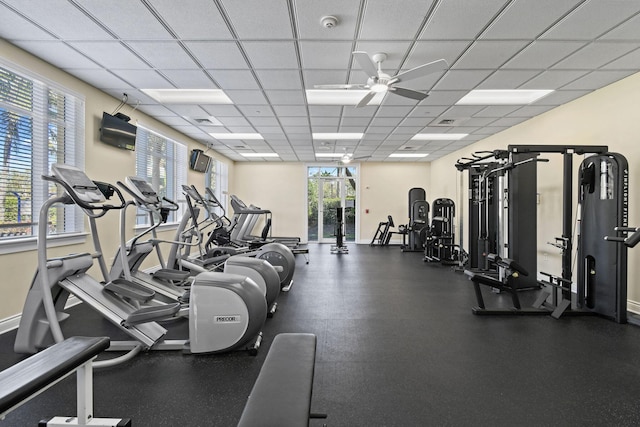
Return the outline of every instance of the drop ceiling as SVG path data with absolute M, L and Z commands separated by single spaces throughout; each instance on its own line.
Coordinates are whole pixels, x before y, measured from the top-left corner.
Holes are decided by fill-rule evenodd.
M 115 97 L 114 105 L 103 105 L 109 113 L 127 93 L 128 112 L 134 107 L 235 161 L 247 161 L 242 152 L 275 152 L 280 156 L 262 161 L 317 161 L 316 152 L 349 152 L 365 161 L 402 161 L 388 156 L 401 150 L 430 154 L 424 158 L 412 158 L 405 161 L 432 161 L 637 72 L 640 68 L 640 1 L 603 0 L 229 0 L 0 0 L 0 37 Z M 448 62 L 449 69 L 402 85 L 430 95 L 420 102 L 388 93 L 380 104 L 357 108 L 352 105 L 309 105 L 305 90 L 326 84 L 364 84 L 368 78 L 351 56 L 353 51 L 388 54 L 382 68 L 390 75 L 442 58 Z M 555 91 L 530 105 L 456 105 L 457 101 L 473 89 L 550 89 Z M 223 89 L 233 104 L 159 104 L 140 89 Z M 312 133 L 363 132 L 361 140 L 313 140 Z M 213 138 L 209 133 L 260 133 L 263 140 L 230 140 Z M 469 134 L 460 140 L 411 140 L 418 133 Z M 332 29 L 321 25 L 321 19 L 330 14 L 339 21 Z

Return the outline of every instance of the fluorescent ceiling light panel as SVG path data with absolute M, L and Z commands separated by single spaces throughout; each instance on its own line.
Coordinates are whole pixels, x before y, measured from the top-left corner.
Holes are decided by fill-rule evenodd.
M 469 135 L 468 134 L 462 133 L 426 133 L 422 134 L 417 134 L 412 137 L 411 140 L 459 140 Z
M 315 139 L 339 140 L 358 140 L 363 138 L 364 134 L 362 133 L 312 133 L 312 138 Z
M 252 158 L 255 157 L 278 157 L 280 156 L 276 153 L 238 153 L 244 157 Z
M 316 151 L 315 156 L 321 158 L 332 158 L 341 157 L 345 154 L 341 153 L 319 153 L 317 152 Z
M 389 155 L 389 157 L 400 158 L 422 158 L 428 156 L 428 153 L 394 153 Z
M 231 100 L 221 89 L 142 89 L 140 90 L 161 104 L 233 104 Z
M 369 93 L 369 90 L 325 89 L 319 89 L 315 90 L 306 90 L 307 101 L 309 105 L 351 105 L 355 106 L 365 95 Z M 367 105 L 380 105 L 385 96 L 386 92 L 378 92 Z
M 209 135 L 216 139 L 221 140 L 261 140 L 265 138 L 262 135 L 257 133 L 209 133 Z
M 472 90 L 455 104 L 458 105 L 524 105 L 532 103 L 554 91 L 552 90 Z

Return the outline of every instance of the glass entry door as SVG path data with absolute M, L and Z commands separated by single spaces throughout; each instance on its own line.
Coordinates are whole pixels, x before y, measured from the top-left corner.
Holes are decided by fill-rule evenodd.
M 356 178 L 355 167 L 340 167 L 309 167 L 308 182 L 308 241 L 316 241 L 322 243 L 334 243 L 336 239 L 337 227 L 337 207 L 343 207 L 344 241 L 355 241 L 356 235 Z

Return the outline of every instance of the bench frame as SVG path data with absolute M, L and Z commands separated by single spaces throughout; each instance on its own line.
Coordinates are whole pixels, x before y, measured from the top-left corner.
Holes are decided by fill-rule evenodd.
M 4 419 L 7 414 L 45 391 L 62 380 L 75 373 L 77 378 L 77 417 L 54 417 L 50 419 L 40 421 L 39 427 L 47 426 L 51 427 L 74 426 L 99 426 L 122 427 L 131 426 L 131 421 L 127 419 L 107 418 L 93 418 L 93 367 L 92 363 L 99 353 L 109 347 L 109 339 L 105 337 L 96 338 L 72 337 L 64 341 L 56 344 L 8 368 L 0 373 L 0 396 L 6 397 L 9 389 L 14 391 L 18 389 L 21 400 L 0 408 L 0 420 Z M 38 372 L 37 385 L 35 381 L 21 380 L 34 372 Z M 54 366 L 45 366 L 47 361 L 53 355 L 59 355 Z M 77 353 L 79 347 L 82 353 Z

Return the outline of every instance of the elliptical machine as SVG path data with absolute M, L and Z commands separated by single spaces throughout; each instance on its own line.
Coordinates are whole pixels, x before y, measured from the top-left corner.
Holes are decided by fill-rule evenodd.
M 166 243 L 174 244 L 178 242 L 158 239 L 155 231 L 161 223 L 166 221 L 167 211 L 172 210 L 177 210 L 178 205 L 165 197 L 163 203 L 156 192 L 146 180 L 133 176 L 125 177 L 125 183 L 118 182 L 119 186 L 132 196 L 133 200 L 126 203 L 125 207 L 121 212 L 121 244 L 110 273 L 112 279 L 120 277 L 137 282 L 167 297 L 172 301 L 189 302 L 184 284 L 190 285 L 190 272 L 181 270 L 166 269 L 164 259 L 160 250 L 159 243 Z M 224 263 L 224 272 L 249 277 L 258 285 L 263 293 L 267 302 L 270 316 L 274 314 L 277 308 L 277 298 L 280 292 L 280 280 L 276 269 L 265 260 L 234 255 L 227 258 Z M 126 229 L 126 209 L 130 206 L 136 206 L 140 209 L 149 213 L 150 227 L 126 243 L 124 234 Z M 140 271 L 139 267 L 146 256 L 150 254 L 155 249 L 162 268 L 150 274 Z M 146 241 L 140 240 L 149 233 L 153 236 Z M 173 283 L 177 281 L 178 285 Z
M 174 317 L 180 309 L 180 303 L 145 306 L 144 303 L 154 298 L 155 293 L 121 278 L 103 284 L 86 274 L 96 258 L 104 275 L 108 274 L 97 232 L 96 221 L 110 210 L 124 209 L 125 202 L 119 190 L 111 185 L 97 185 L 83 171 L 70 165 L 53 164 L 52 175 L 42 178 L 57 185 L 65 192 L 60 196 L 53 196 L 43 204 L 39 219 L 38 250 L 38 268 L 26 300 L 13 349 L 19 353 L 33 353 L 65 338 L 60 324 L 71 316 L 64 311 L 68 296 L 74 295 L 132 338 L 134 342 L 112 342 L 111 349 L 128 352 L 123 356 L 103 362 L 103 366 L 124 362 L 142 350 L 157 349 L 181 350 L 192 353 L 214 353 L 239 349 L 256 340 L 249 350 L 255 355 L 261 341 L 261 330 L 266 318 L 267 307 L 263 294 L 255 283 L 247 277 L 217 273 L 207 273 L 194 278 L 189 309 L 189 341 L 164 341 L 167 330 L 157 322 Z M 56 203 L 75 204 L 88 216 L 95 253 L 74 254 L 63 257 L 48 259 L 47 254 L 47 237 L 48 211 Z M 104 192 L 117 194 L 119 204 L 110 204 Z M 197 312 L 211 313 L 205 317 Z

